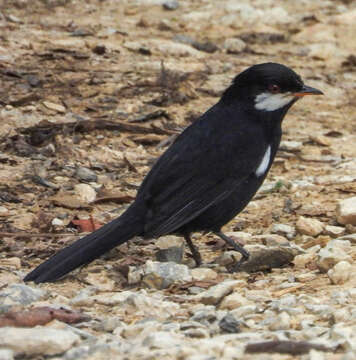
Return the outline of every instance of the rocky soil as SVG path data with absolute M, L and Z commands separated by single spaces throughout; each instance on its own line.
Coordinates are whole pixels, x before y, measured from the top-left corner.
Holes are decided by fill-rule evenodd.
M 353 1 L 191 0 L 78 1 L 72 0 L 0 0 L 0 359 L 96 360 L 101 359 L 273 359 L 350 360 L 356 358 L 356 191 L 356 7 Z M 135 239 L 54 284 L 23 284 L 22 279 L 27 272 L 59 249 L 123 212 L 135 195 L 135 191 L 155 159 L 181 130 L 217 101 L 222 91 L 238 72 L 253 64 L 267 61 L 284 63 L 300 73 L 307 84 L 324 90 L 325 96 L 307 98 L 295 105 L 284 122 L 283 143 L 267 180 L 252 202 L 223 230 L 251 250 L 253 261 L 240 272 L 231 274 L 226 270 L 237 255 L 211 234 L 194 236 L 204 258 L 204 265 L 197 270 L 181 239 L 170 237 L 147 241 Z

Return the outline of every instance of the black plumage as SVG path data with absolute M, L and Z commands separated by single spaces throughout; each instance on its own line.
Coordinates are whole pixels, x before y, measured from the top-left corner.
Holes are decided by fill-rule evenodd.
M 238 75 L 217 103 L 178 136 L 176 140 L 157 161 L 145 178 L 134 202 L 123 215 L 57 253 L 26 276 L 25 281 L 43 282 L 56 280 L 79 266 L 90 262 L 114 247 L 124 243 L 134 236 L 138 235 L 149 238 L 175 233 L 184 236 L 197 264 L 201 262 L 200 254 L 190 240 L 190 234 L 197 231 L 214 232 L 243 254 L 241 262 L 248 258 L 248 253 L 221 232 L 221 228 L 241 211 L 249 202 L 263 182 L 273 161 L 281 139 L 281 123 L 288 110 L 299 97 L 308 94 L 320 94 L 320 91 L 304 85 L 300 77 L 288 67 L 273 63 L 266 63 L 253 66 Z

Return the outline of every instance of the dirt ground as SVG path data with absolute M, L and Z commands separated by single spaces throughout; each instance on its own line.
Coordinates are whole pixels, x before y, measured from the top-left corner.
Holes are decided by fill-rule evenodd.
M 266 181 L 266 186 L 240 215 L 225 227 L 226 232 L 241 231 L 254 235 L 269 234 L 274 223 L 288 224 L 294 227 L 301 216 L 317 219 L 325 225 L 338 225 L 336 209 L 339 201 L 354 196 L 356 188 L 356 9 L 353 1 L 245 1 L 256 11 L 252 13 L 236 7 L 237 1 L 180 1 L 177 10 L 164 9 L 161 1 L 130 1 L 0 0 L 0 287 L 18 281 L 31 269 L 59 249 L 81 236 L 82 229 L 71 221 L 91 218 L 90 222 L 105 223 L 121 214 L 134 197 L 136 189 L 154 161 L 178 133 L 217 101 L 222 91 L 238 72 L 253 64 L 270 61 L 286 64 L 300 74 L 307 84 L 321 89 L 326 96 L 306 98 L 296 104 L 284 119 L 282 140 L 300 142 L 295 149 L 289 142 L 281 149 Z M 157 248 L 154 241 L 137 241 L 132 246 L 125 245 L 56 284 L 41 285 L 59 296 L 71 298 L 91 282 L 86 275 L 107 272 L 105 276 L 114 281 L 116 291 L 131 289 L 120 271 L 122 265 L 139 265 L 153 257 Z M 308 285 L 298 289 L 298 294 L 329 296 L 332 292 L 356 286 L 354 281 L 340 285 L 331 285 L 326 274 L 318 273 L 311 263 L 310 270 L 318 274 Z M 207 263 L 217 257 L 224 251 L 217 248 L 215 236 L 195 234 L 195 239 Z M 324 232 L 317 236 L 307 236 L 298 232 L 292 241 L 306 249 L 316 245 L 324 246 L 334 237 Z M 235 49 L 226 39 L 242 39 L 241 48 Z M 355 233 L 355 225 L 342 225 L 345 234 Z M 104 307 L 91 308 L 91 315 L 101 317 Z M 253 280 L 268 278 L 268 273 L 258 273 Z M 289 266 L 284 272 L 291 274 L 301 271 Z M 219 274 L 222 279 L 226 277 L 238 279 L 240 275 Z M 89 184 L 90 188 L 78 185 Z

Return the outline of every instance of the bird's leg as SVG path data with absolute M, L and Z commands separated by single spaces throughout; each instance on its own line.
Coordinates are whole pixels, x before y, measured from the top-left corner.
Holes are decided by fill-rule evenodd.
M 189 247 L 193 257 L 196 263 L 196 266 L 200 266 L 202 263 L 201 256 L 198 249 L 195 246 L 192 242 L 189 234 L 185 234 L 184 237 Z
M 242 246 L 238 244 L 220 231 L 218 232 L 213 232 L 222 239 L 228 244 L 231 246 L 242 255 L 242 258 L 233 265 L 230 270 L 232 272 L 236 272 L 239 268 L 242 263 L 248 260 L 249 256 L 250 256 L 249 252 L 245 250 Z

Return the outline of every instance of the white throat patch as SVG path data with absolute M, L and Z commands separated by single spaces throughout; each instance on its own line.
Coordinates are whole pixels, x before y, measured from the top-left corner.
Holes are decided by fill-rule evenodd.
M 288 104 L 289 102 L 293 101 L 295 97 L 292 93 L 283 93 L 285 94 L 280 93 L 274 94 L 269 92 L 265 92 L 260 94 L 255 97 L 255 109 L 265 111 L 273 111 L 281 108 Z
M 268 147 L 265 153 L 261 162 L 255 172 L 256 176 L 259 177 L 265 173 L 268 167 L 270 162 L 271 152 L 271 146 L 268 146 Z

